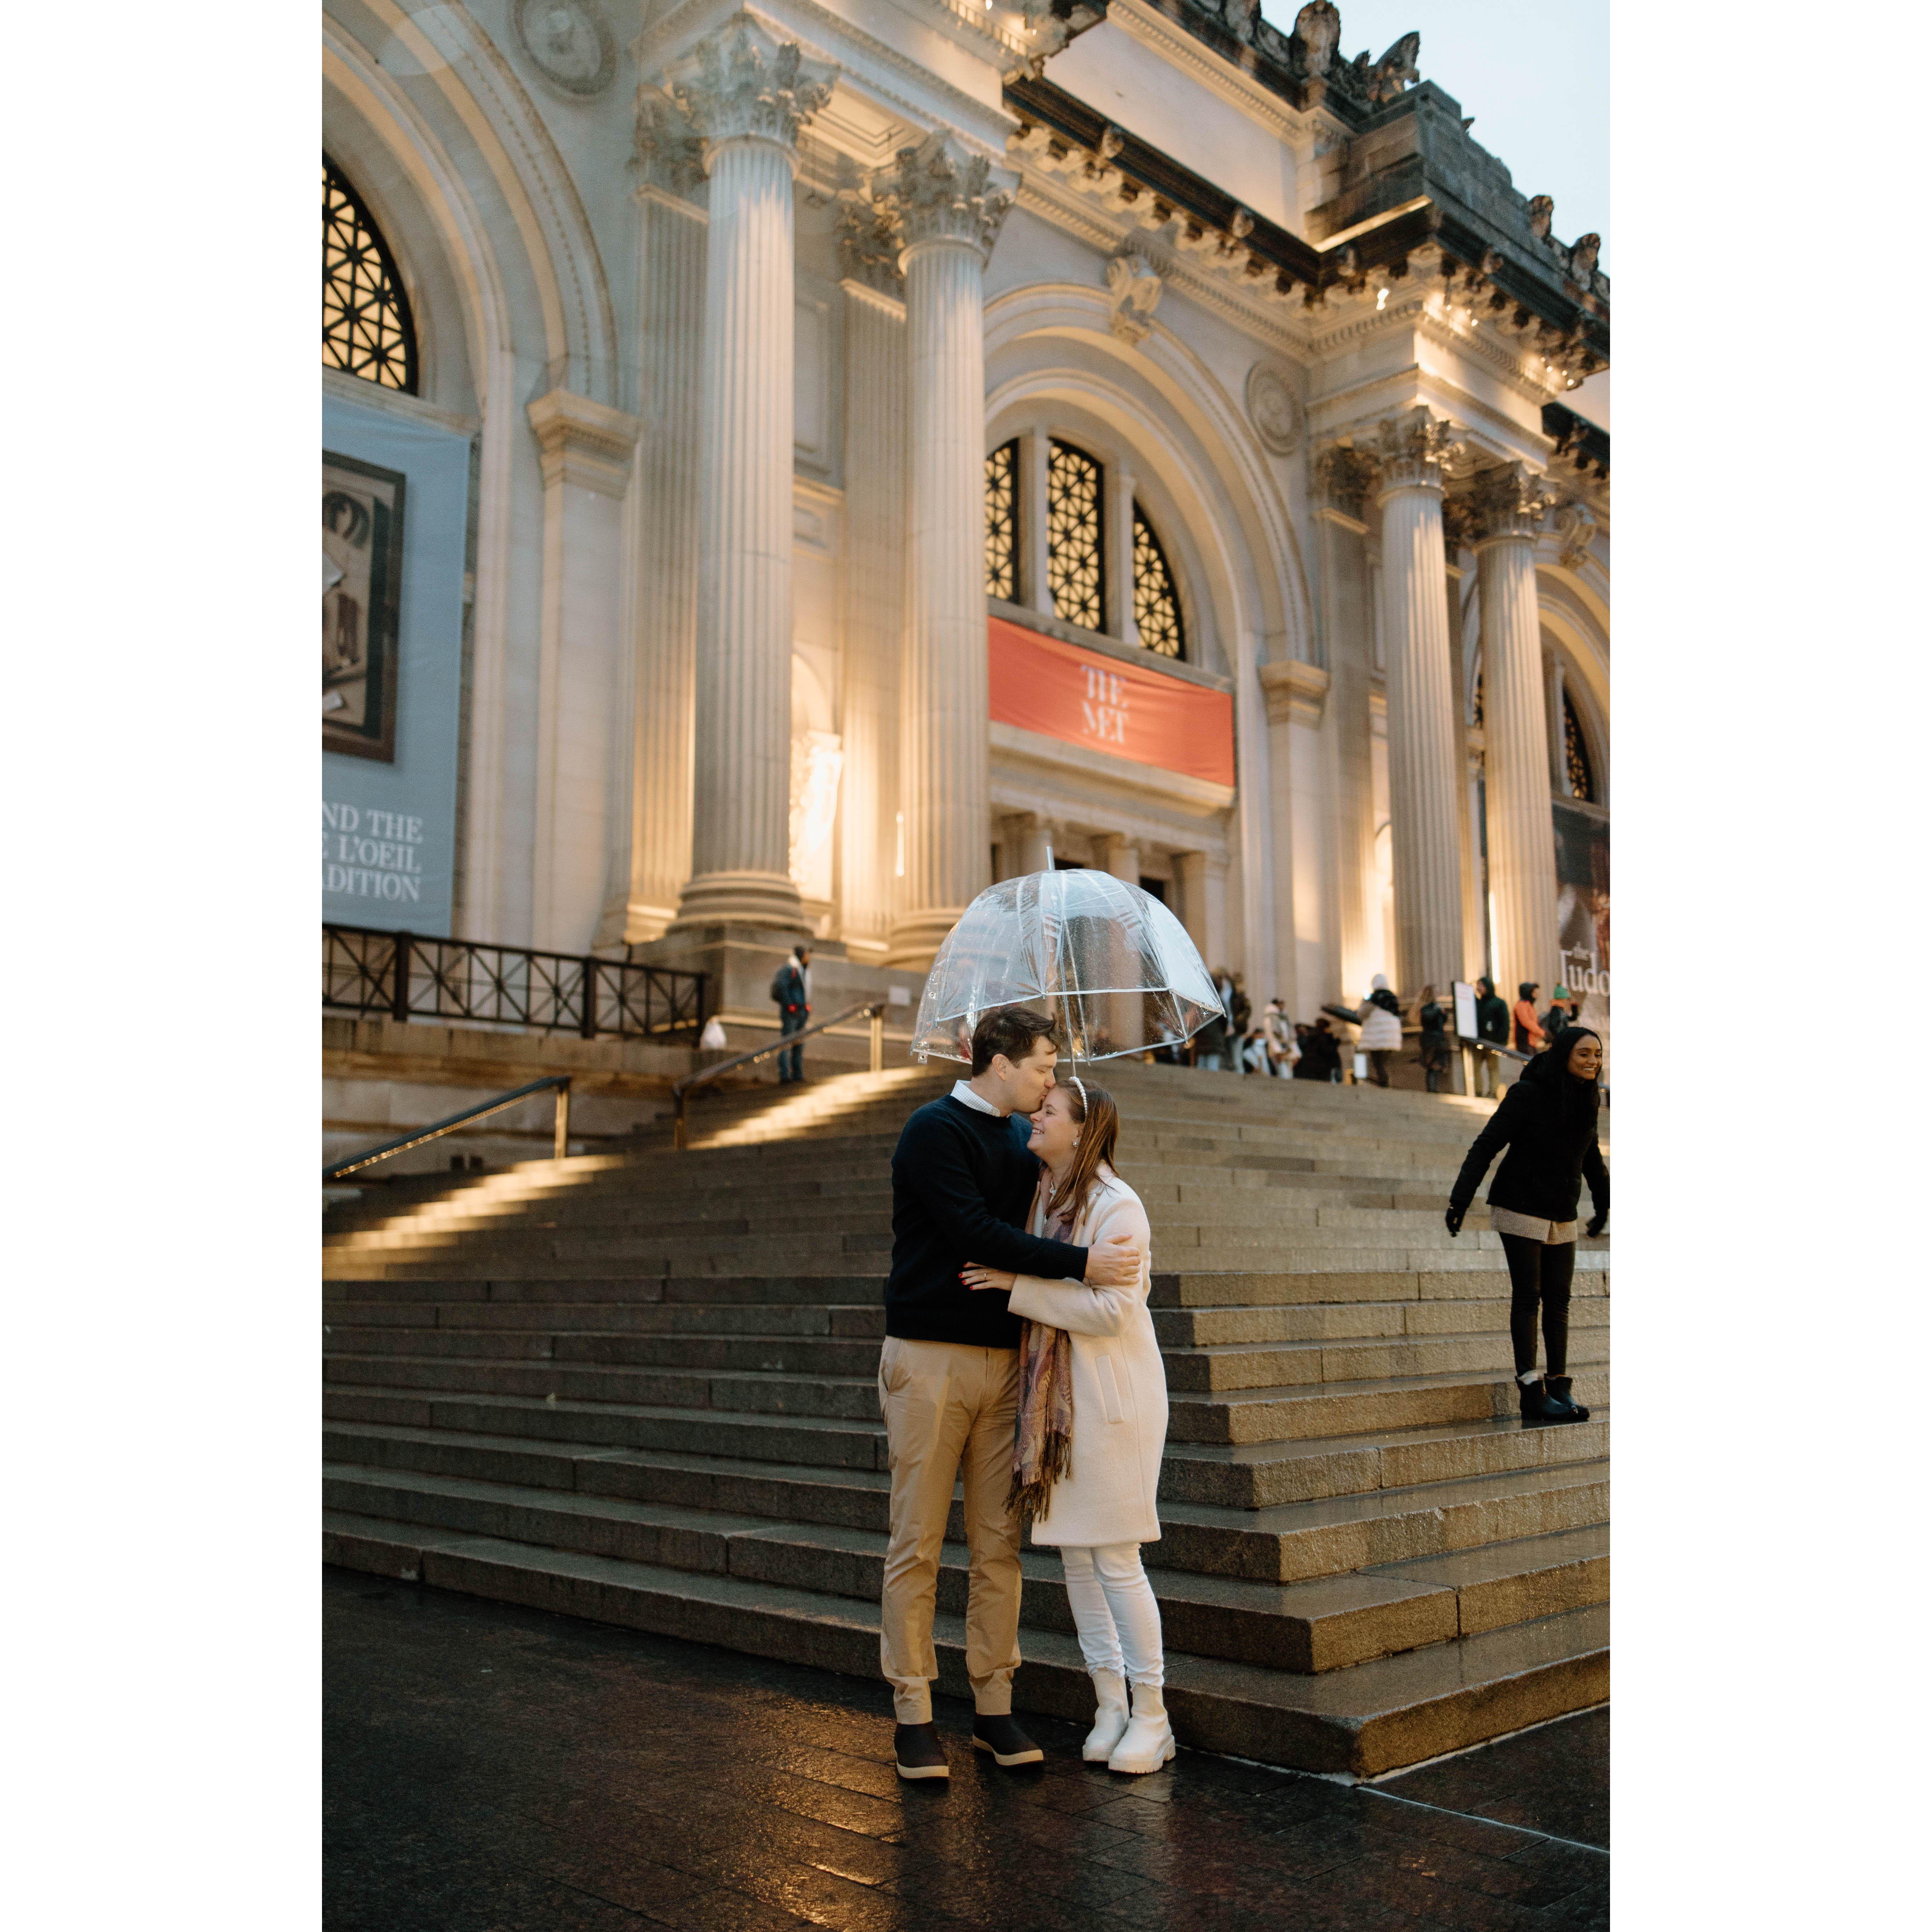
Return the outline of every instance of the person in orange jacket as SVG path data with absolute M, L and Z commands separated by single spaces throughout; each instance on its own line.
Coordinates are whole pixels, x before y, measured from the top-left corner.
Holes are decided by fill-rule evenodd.
M 1519 998 L 1512 1012 L 1514 1024 L 1514 1045 L 1517 1052 L 1528 1053 L 1540 1052 L 1546 1043 L 1546 1033 L 1537 1013 L 1534 1002 L 1539 982 L 1523 982 L 1519 984 Z

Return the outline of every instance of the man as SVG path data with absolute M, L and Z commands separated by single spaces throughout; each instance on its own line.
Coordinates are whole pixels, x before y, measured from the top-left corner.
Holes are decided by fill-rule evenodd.
M 809 1013 L 809 977 L 810 947 L 801 943 L 774 975 L 770 989 L 771 998 L 779 1006 L 782 1038 L 800 1032 L 806 1024 Z M 780 1084 L 802 1082 L 801 1044 L 777 1054 Z
M 959 1273 L 973 1262 L 1050 1279 L 1072 1277 L 1095 1286 L 1124 1286 L 1137 1278 L 1140 1259 L 1130 1240 L 1119 1237 L 1090 1250 L 1022 1233 L 1040 1168 L 1027 1148 L 1027 1114 L 1039 1108 L 1054 1083 L 1054 1023 L 1024 1008 L 988 1013 L 971 1035 L 971 1077 L 910 1116 L 892 1159 L 894 1243 L 878 1384 L 892 1472 L 881 1609 L 880 1666 L 894 1692 L 897 1771 L 903 1779 L 946 1778 L 948 1762 L 932 1723 L 930 1682 L 938 1673 L 932 1634 L 938 1574 L 956 1478 L 962 1474 L 970 1579 L 964 1650 L 976 1711 L 972 1742 L 1004 1767 L 1040 1762 L 1043 1754 L 1010 1715 L 1021 1594 L 1020 1521 L 1007 1505 L 1018 1400 L 1020 1324 L 1003 1291 L 968 1291 Z
M 1484 976 L 1476 981 L 1477 1040 L 1497 1046 L 1507 1046 L 1509 1036 L 1509 1011 L 1490 978 Z M 1498 1090 L 1498 1057 L 1495 1052 L 1479 1050 L 1474 1054 L 1477 1096 L 1495 1097 Z

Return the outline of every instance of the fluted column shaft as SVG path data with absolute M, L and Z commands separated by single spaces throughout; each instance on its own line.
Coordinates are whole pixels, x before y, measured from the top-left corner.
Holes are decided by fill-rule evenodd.
M 1411 994 L 1427 981 L 1444 988 L 1460 976 L 1463 959 L 1457 791 L 1461 765 L 1449 657 L 1440 471 L 1432 462 L 1391 469 L 1380 496 L 1387 663 L 1388 741 L 1399 981 Z
M 714 142 L 706 152 L 710 192 L 700 424 L 700 545 L 695 681 L 693 874 L 682 894 L 677 924 L 728 920 L 791 927 L 802 925 L 799 895 L 789 874 L 794 405 L 794 152 L 780 141 L 754 134 Z
M 1485 772 L 1490 879 L 1494 902 L 1498 982 L 1509 996 L 1520 980 L 1535 980 L 1548 995 L 1556 979 L 1556 875 L 1548 733 L 1532 536 L 1511 532 L 1490 538 L 1477 548 L 1484 680 Z
M 983 517 L 984 395 L 982 255 L 976 241 L 940 236 L 911 246 L 905 256 L 910 394 L 909 499 L 906 639 L 902 660 L 902 796 L 906 818 L 905 877 L 889 958 L 913 965 L 928 959 L 966 905 L 988 884 L 990 815 Z
M 695 208 L 648 190 L 641 195 L 641 365 L 646 374 L 644 433 L 640 445 L 638 543 L 638 692 L 632 866 L 623 938 L 638 942 L 658 936 L 673 918 L 682 888 L 692 873 L 693 755 L 701 376 L 706 274 L 705 224 Z

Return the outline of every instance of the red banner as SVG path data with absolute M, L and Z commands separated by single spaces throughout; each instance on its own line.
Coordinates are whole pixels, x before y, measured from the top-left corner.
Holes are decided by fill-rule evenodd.
M 1033 632 L 996 616 L 988 619 L 991 719 L 1220 785 L 1233 786 L 1235 776 L 1232 696 L 1154 670 L 1133 664 Z

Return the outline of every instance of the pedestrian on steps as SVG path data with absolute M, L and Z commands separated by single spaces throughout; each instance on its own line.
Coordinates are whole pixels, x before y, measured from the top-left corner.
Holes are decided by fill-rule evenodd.
M 1588 1179 L 1594 1211 L 1586 1232 L 1594 1237 L 1604 1231 L 1610 1210 L 1610 1180 L 1597 1138 L 1602 1042 L 1594 1030 L 1572 1028 L 1558 1034 L 1546 1051 L 1531 1060 L 1472 1144 L 1454 1186 L 1444 1222 L 1451 1236 L 1457 1235 L 1478 1188 L 1498 1151 L 1508 1148 L 1488 1195 L 1492 1227 L 1502 1238 L 1511 1283 L 1510 1331 L 1520 1413 L 1526 1424 L 1581 1422 L 1590 1412 L 1574 1402 L 1567 1360 L 1568 1312 L 1577 1237 L 1577 1207 L 1582 1183 Z M 1546 1366 L 1542 1374 L 1535 1368 L 1538 1308 L 1540 1311 Z
M 1484 976 L 1476 981 L 1477 1041 L 1493 1047 L 1507 1046 L 1509 1040 L 1510 1016 L 1508 1006 L 1497 993 L 1492 980 Z M 1498 1071 L 1501 1058 L 1496 1052 L 1480 1050 L 1475 1053 L 1477 1096 L 1493 1098 L 1498 1092 Z
M 1117 1106 L 1107 1090 L 1072 1075 L 1046 1096 L 1028 1145 L 1042 1164 L 1029 1231 L 1078 1247 L 1125 1234 L 1140 1255 L 1138 1278 L 1123 1287 L 1086 1286 L 1077 1280 L 1028 1276 L 980 1265 L 964 1270 L 969 1288 L 1007 1291 L 1010 1311 L 1024 1318 L 1020 1416 L 1014 1444 L 1011 1499 L 1029 1522 L 1034 1545 L 1060 1547 L 1070 1607 L 1097 1700 L 1095 1722 L 1082 1747 L 1083 1760 L 1126 1774 L 1155 1772 L 1176 1752 L 1163 1702 L 1163 1651 L 1159 1607 L 1142 1564 L 1140 1545 L 1160 1538 L 1156 1500 L 1169 1409 L 1162 1360 L 1148 1307 L 1151 1237 L 1144 1205 L 1111 1165 L 1119 1135 Z
M 1386 1089 L 1389 1084 L 1388 1067 L 1390 1053 L 1400 1050 L 1402 1042 L 1401 1008 L 1397 998 L 1390 989 L 1385 976 L 1379 973 L 1373 976 L 1371 990 L 1356 1017 L 1361 1028 L 1358 1047 L 1368 1057 L 1376 1084 Z
M 1539 982 L 1520 982 L 1518 1000 L 1513 1011 L 1516 1050 L 1520 1053 L 1532 1054 L 1542 1051 L 1548 1036 L 1537 1013 L 1534 1002 Z
M 810 1013 L 809 946 L 800 943 L 773 976 L 770 994 L 779 1009 L 781 1036 L 784 1038 L 803 1030 Z M 778 1054 L 778 1081 L 782 1085 L 802 1081 L 801 1044 Z
M 1448 1070 L 1450 1060 L 1447 1030 L 1448 1014 L 1438 1002 L 1433 985 L 1425 985 L 1419 997 L 1418 1022 L 1420 1030 L 1418 1058 L 1424 1070 L 1426 1090 L 1432 1094 L 1439 1091 L 1441 1076 Z

